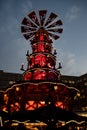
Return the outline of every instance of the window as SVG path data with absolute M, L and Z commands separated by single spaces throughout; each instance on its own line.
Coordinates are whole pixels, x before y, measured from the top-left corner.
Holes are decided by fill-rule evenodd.
M 87 82 L 85 82 L 84 85 L 87 86 Z

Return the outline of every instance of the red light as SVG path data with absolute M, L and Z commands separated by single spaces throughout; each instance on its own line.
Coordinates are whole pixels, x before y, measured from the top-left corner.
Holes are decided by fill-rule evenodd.
M 35 109 L 37 106 L 35 102 L 36 101 L 28 101 L 25 106 L 25 109 L 28 110 L 35 110 Z
M 44 40 L 44 36 L 42 35 L 40 35 L 40 41 L 43 41 Z
M 31 80 L 32 76 L 32 72 L 28 72 L 24 77 L 24 80 Z

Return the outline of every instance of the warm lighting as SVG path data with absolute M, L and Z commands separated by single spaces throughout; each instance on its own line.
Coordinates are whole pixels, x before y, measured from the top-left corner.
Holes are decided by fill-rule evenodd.
M 45 101 L 39 101 L 38 104 L 38 108 L 44 106 L 45 106 Z
M 40 101 L 41 104 L 45 104 L 45 101 Z
M 62 120 L 62 126 L 66 125 L 65 124 L 64 120 L 63 122 Z
M 4 101 L 6 105 L 8 102 L 8 95 L 6 94 L 4 94 Z
M 54 86 L 54 90 L 57 90 L 58 88 L 58 86 Z
M 44 123 L 39 121 L 40 122 L 30 123 L 32 122 L 26 123 L 24 123 L 25 127 L 30 130 L 38 130 L 39 128 L 42 129 L 44 129 L 42 128 L 47 126 L 48 125 Z
M 56 123 L 57 128 L 63 126 L 65 126 L 66 122 L 64 121 L 57 120 L 59 121 Z
M 20 124 L 18 123 L 12 123 L 11 126 L 18 126 Z
M 12 112 L 17 111 L 21 110 L 20 109 L 20 104 L 18 102 L 14 102 L 16 103 L 10 105 L 11 109 Z
M 80 92 L 77 92 L 77 96 L 80 97 Z
M 9 81 L 9 84 L 14 84 L 16 82 L 14 81 Z
M 1 109 L 6 112 L 7 111 L 7 107 L 5 106 Z
M 77 130 L 80 130 L 80 128 L 81 127 L 77 126 Z
M 51 104 L 51 102 L 48 102 L 48 104 Z
M 76 113 L 80 116 L 87 117 L 87 113 L 85 112 L 81 112 L 83 113 Z
M 55 103 L 56 107 L 62 108 L 63 110 L 64 106 L 63 102 L 58 101 L 57 103 L 56 101 L 56 105 Z
M 11 103 L 11 107 L 14 107 L 13 103 L 12 105 Z
M 4 98 L 7 97 L 7 94 L 4 94 Z
M 21 89 L 18 87 L 16 87 L 16 91 L 19 91 Z
M 35 101 L 28 101 L 25 106 L 25 109 L 28 110 L 35 110 L 36 106 L 37 108 L 37 103 L 36 105 Z

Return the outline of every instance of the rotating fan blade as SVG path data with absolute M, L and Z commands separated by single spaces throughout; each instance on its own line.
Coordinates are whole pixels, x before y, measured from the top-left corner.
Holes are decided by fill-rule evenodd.
M 42 27 L 46 18 L 47 10 L 41 10 L 39 12 L 40 20 L 40 24 Z
M 27 40 L 34 36 L 36 32 L 32 33 L 28 33 L 22 35 L 27 39 Z
M 31 27 L 36 27 L 34 28 L 38 27 L 32 23 L 29 19 L 25 18 L 24 18 L 22 22 L 22 25 L 25 25 Z
M 54 20 L 57 16 L 56 14 L 52 13 L 51 13 L 47 20 L 46 24 L 45 22 L 45 26 L 46 26 Z
M 58 36 L 58 35 L 50 33 L 50 32 L 47 33 L 55 40 L 56 40 L 61 37 Z
M 38 19 L 35 12 L 34 11 L 29 14 L 28 15 L 31 20 L 38 26 L 40 26 Z
M 62 21 L 59 19 L 60 20 L 56 20 L 56 19 L 58 16 L 54 13 L 51 12 L 48 16 L 46 20 L 47 12 L 47 10 L 39 10 L 38 15 L 39 15 L 39 19 L 38 17 L 35 12 L 36 11 L 33 11 L 26 16 L 28 17 L 24 17 L 24 18 L 21 24 L 21 31 L 26 39 L 32 40 L 32 39 L 36 38 L 35 35 L 36 34 L 37 34 L 41 31 L 43 31 L 43 34 L 47 32 L 50 37 L 56 40 L 57 39 L 59 38 L 59 34 L 62 33 L 63 30 L 61 26 L 62 25 Z M 59 26 L 61 27 L 58 27 Z
M 59 32 L 57 33 L 62 33 L 63 29 L 61 28 L 57 29 L 49 29 L 46 31 L 56 32 L 54 33 Z
M 62 21 L 60 20 L 57 21 L 46 27 L 48 28 L 52 28 L 53 27 L 62 25 Z
M 21 26 L 21 31 L 22 33 L 27 32 L 36 31 L 36 28 L 32 28 L 25 26 Z

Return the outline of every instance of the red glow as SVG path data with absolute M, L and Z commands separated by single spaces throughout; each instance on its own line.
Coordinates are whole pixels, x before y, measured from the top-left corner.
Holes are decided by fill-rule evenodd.
M 44 67 L 46 64 L 46 59 L 45 55 L 41 54 L 39 54 L 35 56 L 35 66 L 37 67 L 41 67 L 39 66 Z
M 38 108 L 41 107 L 45 106 L 45 101 L 39 101 L 38 106 Z
M 55 67 L 55 63 L 53 59 L 49 56 L 47 58 L 47 65 L 48 67 L 53 69 Z
M 46 71 L 44 70 L 36 70 L 34 73 L 34 79 L 37 80 L 42 80 L 46 79 Z
M 24 80 L 30 80 L 32 77 L 32 72 L 28 72 L 24 77 Z
M 31 56 L 30 59 L 29 64 L 31 69 L 32 68 L 34 67 L 34 56 Z
M 7 111 L 7 106 L 3 106 L 2 111 Z
M 28 110 L 35 110 L 36 106 L 37 106 L 35 102 L 36 101 L 28 101 L 25 106 L 25 109 Z
M 63 102 L 56 102 L 55 106 L 56 104 L 56 107 L 59 107 L 63 109 L 64 107 L 64 106 Z
M 40 41 L 44 41 L 44 36 L 42 35 L 40 35 Z
M 55 106 L 60 108 L 68 110 L 66 109 L 68 109 L 67 105 L 63 102 L 61 101 L 57 101 L 55 105 Z
M 17 102 L 16 101 L 13 105 L 12 103 L 10 107 L 11 111 L 12 112 L 21 110 L 20 109 L 20 104 Z
M 38 46 L 38 52 L 44 52 L 44 44 L 43 43 L 39 43 Z

